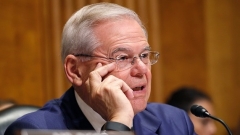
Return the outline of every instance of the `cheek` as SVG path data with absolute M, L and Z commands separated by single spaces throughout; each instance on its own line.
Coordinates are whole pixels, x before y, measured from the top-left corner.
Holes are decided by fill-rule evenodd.
M 151 83 L 152 76 L 151 71 L 151 69 L 149 69 L 146 74 L 147 79 L 148 83 Z
M 79 68 L 79 73 L 80 71 L 82 81 L 85 82 L 89 77 L 90 71 L 91 73 L 94 69 L 96 67 L 92 64 L 86 64 L 86 66 L 81 66 L 80 70 Z
M 123 80 L 124 81 L 130 86 L 137 80 L 136 77 L 132 76 L 131 75 L 131 70 L 128 70 L 124 71 L 119 71 L 121 72 L 117 71 L 114 71 L 109 74 L 113 75 L 118 78 Z M 152 80 L 151 68 L 149 67 L 146 72 L 145 72 L 143 76 L 144 76 L 144 81 L 145 80 L 147 81 L 148 89 L 148 94 L 150 94 L 151 88 L 151 78 Z M 143 78 L 139 78 L 142 79 L 143 79 Z M 134 78 L 136 79 L 133 79 Z
M 88 79 L 89 75 L 90 72 L 86 70 L 80 70 L 82 71 L 81 78 L 84 83 L 87 79 Z
M 130 78 L 130 74 L 128 70 L 126 71 L 114 71 L 110 73 L 112 75 L 118 78 L 124 80 L 122 81 L 128 82 L 128 81 Z
M 148 89 L 148 93 L 147 91 L 148 94 L 148 98 L 150 96 L 151 90 L 151 82 L 152 78 L 151 69 L 149 69 L 145 75 L 146 75 L 147 83 Z
M 151 70 L 149 70 L 146 75 L 148 86 L 148 90 L 150 95 L 151 89 L 151 83 L 152 77 Z

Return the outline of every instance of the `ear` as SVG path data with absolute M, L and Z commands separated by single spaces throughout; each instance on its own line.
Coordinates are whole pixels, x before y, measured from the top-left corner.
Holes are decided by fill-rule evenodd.
M 80 62 L 78 58 L 73 55 L 69 55 L 65 58 L 64 65 L 64 69 L 67 77 L 69 81 L 73 84 L 77 86 L 79 86 L 83 83 L 82 82 L 81 74 L 78 69 L 79 63 Z

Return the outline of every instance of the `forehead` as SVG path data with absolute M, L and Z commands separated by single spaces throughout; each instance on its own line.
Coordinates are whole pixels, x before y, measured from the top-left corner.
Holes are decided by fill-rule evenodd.
M 134 51 L 142 51 L 146 49 L 149 49 L 149 45 L 145 34 L 144 31 L 140 25 L 134 20 L 130 18 L 126 18 L 124 19 L 114 20 L 110 20 L 103 22 L 94 28 L 94 32 L 99 43 L 100 44 L 96 51 L 112 53 L 120 51 L 127 51 L 125 52 Z

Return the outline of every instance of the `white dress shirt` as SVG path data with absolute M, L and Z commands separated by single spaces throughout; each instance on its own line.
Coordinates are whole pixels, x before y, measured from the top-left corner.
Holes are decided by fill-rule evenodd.
M 78 92 L 74 91 L 75 93 L 75 97 L 79 106 L 83 113 L 91 124 L 96 131 L 96 132 L 100 132 L 102 127 L 106 122 L 102 117 L 89 106 L 85 103 L 77 93 Z

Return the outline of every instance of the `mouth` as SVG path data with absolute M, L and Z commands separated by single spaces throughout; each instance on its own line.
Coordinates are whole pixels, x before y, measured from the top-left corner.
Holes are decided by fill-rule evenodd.
M 144 86 L 140 86 L 142 87 L 137 87 L 133 88 L 133 91 L 140 91 L 144 89 L 146 87 Z

